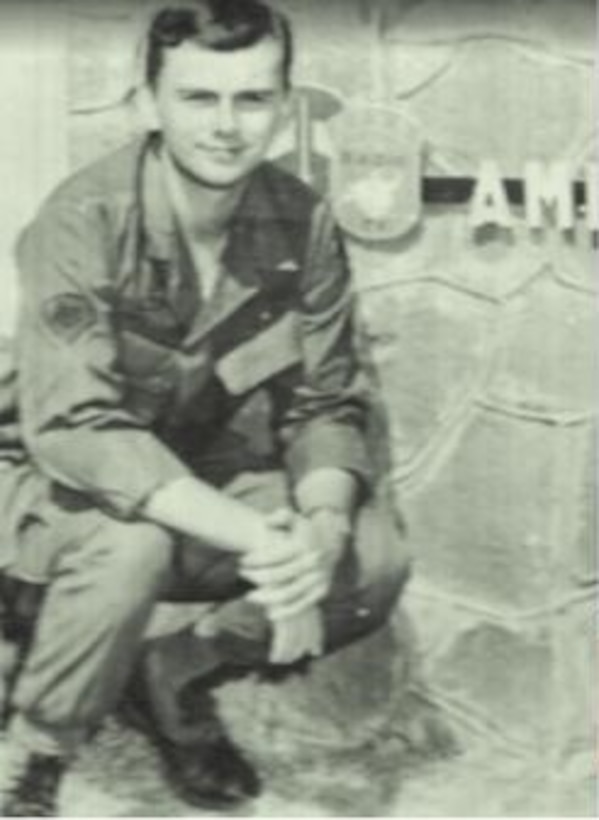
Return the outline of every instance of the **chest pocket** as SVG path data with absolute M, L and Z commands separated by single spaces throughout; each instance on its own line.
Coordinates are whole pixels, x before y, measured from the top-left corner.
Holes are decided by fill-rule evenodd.
M 301 352 L 299 328 L 299 317 L 293 310 L 280 315 L 272 324 L 267 316 L 263 327 L 259 326 L 254 334 L 221 357 L 216 364 L 216 372 L 230 394 L 239 395 L 246 393 L 301 362 Z
M 165 297 L 157 295 L 139 299 L 120 297 L 118 303 L 114 309 L 117 325 L 121 333 L 134 334 L 150 341 L 172 347 L 179 343 L 186 331 L 181 320 Z
M 120 334 L 119 365 L 125 381 L 125 401 L 128 409 L 145 422 L 152 422 L 158 419 L 168 408 L 177 386 L 177 370 L 174 352 L 171 348 L 128 330 L 121 330 Z

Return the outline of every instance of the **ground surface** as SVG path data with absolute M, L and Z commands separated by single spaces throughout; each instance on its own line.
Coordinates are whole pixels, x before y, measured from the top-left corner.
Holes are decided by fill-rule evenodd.
M 331 758 L 317 768 L 307 761 L 296 763 L 293 771 L 280 764 L 260 768 L 268 777 L 268 785 L 263 796 L 240 815 L 261 817 L 308 816 L 542 816 L 552 813 L 547 805 L 547 784 L 539 771 L 490 754 L 478 753 L 429 763 L 409 761 L 399 743 L 387 740 L 380 748 L 342 759 Z M 63 816 L 197 816 L 198 812 L 175 799 L 163 780 L 156 757 L 143 738 L 111 724 L 83 758 L 65 783 L 62 799 Z M 569 796 L 563 813 L 572 816 L 593 816 L 590 801 L 579 792 Z
M 561 780 L 547 777 L 547 761 L 520 757 L 511 750 L 498 750 L 488 736 L 482 740 L 464 736 L 444 716 L 433 710 L 407 659 L 410 636 L 400 621 L 392 631 L 374 636 L 357 649 L 352 646 L 341 661 L 322 660 L 310 682 L 302 679 L 266 683 L 254 677 L 222 687 L 219 698 L 221 712 L 236 740 L 257 765 L 265 784 L 264 795 L 238 815 L 261 817 L 321 816 L 594 816 L 591 784 L 573 760 L 570 772 L 562 772 Z M 66 780 L 61 796 L 61 811 L 64 816 L 198 816 L 198 811 L 180 802 L 166 785 L 156 753 L 145 738 L 113 719 L 83 754 Z M 375 660 L 386 655 L 397 660 L 386 672 L 380 663 L 377 677 L 371 675 Z

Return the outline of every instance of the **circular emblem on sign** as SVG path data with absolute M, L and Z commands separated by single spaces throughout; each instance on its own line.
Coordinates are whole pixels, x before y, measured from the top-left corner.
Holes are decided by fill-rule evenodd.
M 333 205 L 337 221 L 345 231 L 359 238 L 371 241 L 395 240 L 412 229 L 420 220 L 422 211 L 421 190 L 421 170 L 422 142 L 415 130 L 395 109 L 379 106 L 361 106 L 346 109 L 334 122 L 333 127 L 336 149 L 332 172 L 332 189 Z

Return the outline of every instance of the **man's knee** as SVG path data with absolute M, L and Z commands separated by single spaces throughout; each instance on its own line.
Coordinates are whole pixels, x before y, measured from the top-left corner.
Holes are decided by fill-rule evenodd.
M 67 574 L 83 587 L 101 587 L 107 609 L 111 606 L 120 607 L 128 601 L 133 604 L 141 598 L 158 595 L 169 581 L 172 566 L 173 536 L 164 529 L 149 522 L 121 522 L 98 513 L 97 525 L 88 535 L 83 535 L 79 546 L 63 555 L 59 575 Z
M 149 587 L 157 590 L 163 587 L 170 575 L 172 564 L 173 538 L 166 530 L 150 523 L 130 523 L 124 524 L 119 522 L 111 525 L 106 534 L 106 541 L 109 552 L 109 564 L 111 572 L 122 589 L 127 589 L 134 594 L 136 590 L 143 591 Z
M 354 551 L 357 567 L 357 582 L 360 588 L 366 592 L 370 590 L 373 598 L 379 599 L 382 605 L 393 606 L 409 578 L 411 569 L 411 556 L 408 551 L 404 525 L 386 505 L 373 503 L 365 506 L 360 512 L 357 519 L 354 542 Z
M 374 632 L 390 620 L 397 605 L 402 591 L 410 575 L 410 559 L 405 546 L 403 534 L 391 514 L 382 507 L 372 504 L 362 509 L 357 518 L 353 546 L 340 569 L 336 583 L 329 597 L 323 604 L 327 650 L 332 651 Z
M 361 590 L 360 597 L 363 611 L 368 619 L 371 631 L 381 627 L 391 619 L 400 599 L 403 590 L 410 575 L 410 565 L 405 563 L 401 564 L 397 563 L 390 565 L 388 573 L 373 581 Z

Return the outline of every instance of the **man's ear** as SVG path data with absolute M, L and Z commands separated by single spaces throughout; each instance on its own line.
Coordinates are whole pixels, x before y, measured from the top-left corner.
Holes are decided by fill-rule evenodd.
M 135 97 L 135 108 L 140 121 L 145 130 L 149 132 L 159 132 L 161 128 L 157 110 L 155 94 L 154 90 L 145 83 L 136 90 Z

